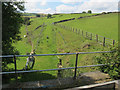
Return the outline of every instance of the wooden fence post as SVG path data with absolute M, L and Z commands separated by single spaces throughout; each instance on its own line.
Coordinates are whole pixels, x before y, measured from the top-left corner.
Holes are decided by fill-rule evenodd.
M 58 68 L 62 68 L 62 59 L 59 58 Z M 58 77 L 59 77 L 63 76 L 61 74 L 61 70 L 58 70 Z
M 77 34 L 77 30 L 76 28 L 76 32 Z
M 91 39 L 89 40 L 92 40 L 92 32 L 91 35 Z
M 74 29 L 73 27 L 73 31 L 74 33 Z
M 104 36 L 103 42 L 103 46 L 105 46 L 105 38 Z
M 115 43 L 115 40 L 113 40 L 113 47 Z
M 83 29 L 82 31 L 82 37 L 83 35 Z
M 96 33 L 96 40 L 98 43 L 98 35 Z
M 76 55 L 75 67 L 74 79 L 76 79 L 77 70 L 77 66 L 78 58 L 78 52 Z
M 87 31 L 86 33 L 86 39 L 87 37 Z

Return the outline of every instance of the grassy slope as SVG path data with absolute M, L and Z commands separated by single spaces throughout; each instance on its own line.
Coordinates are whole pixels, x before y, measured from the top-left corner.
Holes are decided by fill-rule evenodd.
M 90 32 L 96 34 L 107 37 L 108 38 L 109 38 L 113 39 L 118 40 L 118 14 L 114 13 L 113 14 L 109 14 L 97 16 L 96 17 L 86 18 L 81 19 L 67 22 L 61 23 L 59 23 L 70 27 L 71 27 L 71 26 L 75 28 L 79 28 L 81 30 Z
M 73 53 L 80 52 L 91 52 L 98 51 L 107 50 L 107 48 L 101 47 L 102 46 L 97 43 L 93 41 L 91 41 L 82 37 L 78 34 L 74 33 L 71 31 L 60 28 L 57 28 L 57 31 L 60 31 L 65 40 L 66 43 L 62 42 L 64 41 L 61 42 L 62 39 L 60 34 L 58 32 L 57 34 L 58 38 L 57 36 L 57 46 L 59 46 L 58 51 L 58 52 L 62 52 L 66 53 L 69 52 Z M 79 55 L 78 66 L 91 65 L 96 64 L 96 60 L 95 62 L 94 58 L 96 56 L 101 54 L 93 54 L 95 55 L 91 54 L 93 55 L 89 54 L 84 54 L 86 55 Z M 66 67 L 74 67 L 75 63 L 75 55 L 71 55 L 69 56 L 65 56 L 61 57 L 63 60 L 63 66 Z M 93 71 L 97 69 L 86 68 L 82 68 L 84 69 L 79 69 L 80 71 L 78 72 L 84 72 Z M 83 48 L 86 44 L 90 44 L 90 47 L 88 48 Z
M 56 15 L 56 17 L 55 18 L 47 19 L 46 17 L 44 18 L 35 18 L 30 20 L 34 20 L 33 21 L 29 27 L 28 25 L 28 31 L 33 35 L 29 35 L 32 37 L 30 37 L 34 45 L 34 49 L 36 49 L 36 54 L 42 54 L 59 53 L 73 52 L 90 51 L 99 51 L 103 50 L 103 47 L 100 47 L 100 45 L 93 41 L 88 40 L 82 37 L 79 36 L 81 35 L 76 35 L 76 34 L 70 31 L 65 30 L 56 26 L 54 26 L 53 27 L 52 22 L 60 20 L 60 17 Z M 35 65 L 33 69 L 35 70 L 50 69 L 57 68 L 57 66 L 58 58 L 55 56 L 48 56 L 44 57 L 35 57 Z M 21 81 L 33 81 L 47 79 L 52 78 L 56 78 L 56 75 L 57 71 L 49 71 L 51 72 L 46 72 L 30 73 L 26 75 L 25 73 L 23 77 L 19 77 Z M 29 39 L 22 37 L 27 34 L 26 33 L 25 27 L 24 25 L 21 29 L 21 37 L 23 38 L 22 41 L 20 41 L 14 44 L 14 45 L 19 51 L 21 55 L 26 54 L 26 53 L 31 51 L 32 46 L 26 41 Z M 79 55 L 79 66 L 95 64 L 97 62 L 92 61 L 92 57 L 93 59 L 94 55 Z M 75 59 L 75 55 L 70 55 L 72 56 L 62 56 L 64 57 L 59 56 L 63 59 L 63 67 L 73 67 L 75 63 L 74 64 Z M 26 60 L 27 57 L 18 58 L 21 60 L 17 61 L 17 63 L 18 69 L 22 69 L 25 66 Z M 43 24 L 43 22 L 48 26 L 42 27 L 35 31 L 34 30 L 36 27 Z M 94 69 L 87 68 L 85 69 L 80 70 L 80 72 L 90 71 Z M 86 44 L 90 44 L 91 45 L 90 48 L 83 48 L 84 44 L 85 46 Z M 9 65 L 9 67 L 14 68 L 14 67 L 13 63 L 12 65 Z M 66 19 L 69 16 L 61 16 Z M 49 36 L 48 43 L 46 38 L 48 35 Z M 39 35 L 42 29 L 43 29 L 43 31 L 41 35 Z M 40 40 L 40 43 L 37 44 L 37 41 Z M 34 75 L 34 79 L 29 77 L 33 77 Z M 64 41 L 65 39 L 66 43 L 66 45 Z M 62 34 L 63 38 L 61 37 Z M 71 17 L 71 16 L 69 17 L 70 19 Z M 60 34 L 61 32 L 61 35 Z M 96 46 L 98 47 L 95 47 Z M 64 40 L 63 39 L 64 38 Z
M 54 18 L 55 16 L 55 21 L 58 20 L 56 21 L 67 19 L 74 18 L 78 18 L 82 16 L 87 16 L 96 15 L 94 14 L 62 14 L 58 15 L 53 15 Z
M 32 33 L 31 38 L 32 42 L 34 45 L 34 49 L 36 49 L 36 54 L 40 54 L 45 53 L 43 54 L 47 53 L 45 54 L 53 53 L 53 49 L 55 52 L 56 48 L 56 45 L 51 43 L 55 42 L 54 41 L 53 33 L 54 34 L 52 31 L 52 27 L 50 26 L 49 26 L 42 28 L 37 29 L 39 30 L 34 31 L 35 28 L 43 23 L 44 20 L 39 19 L 35 18 L 35 20 L 33 20 L 32 25 L 28 26 L 28 30 Z M 50 69 L 57 68 L 57 57 L 51 56 L 46 57 L 48 56 L 44 57 L 35 57 L 35 65 L 33 69 L 36 70 Z M 21 74 L 19 78 L 23 78 L 19 80 L 22 81 L 29 81 L 48 79 L 57 77 L 56 76 L 56 72 L 55 72 L 49 71 L 51 72 L 46 72 L 30 73 L 26 75 L 26 74 L 21 77 Z M 26 43 L 27 39 L 28 38 L 23 38 L 22 41 L 18 42 L 19 43 L 14 44 L 19 51 L 21 55 L 28 53 L 26 52 L 31 52 L 31 50 L 32 46 L 28 43 Z M 17 61 L 17 69 L 20 70 L 18 69 L 23 69 L 24 66 L 25 68 L 26 58 L 28 57 L 20 58 L 17 59 L 21 59 Z M 22 31 L 21 34 L 22 38 L 26 33 L 24 26 L 21 31 Z M 50 38 L 48 42 L 47 41 L 46 36 L 49 36 Z M 9 67 L 14 68 L 14 65 L 12 64 L 10 65 L 9 66 Z M 43 29 L 43 31 L 41 35 L 39 35 L 42 29 Z M 37 42 L 39 39 L 40 41 L 40 42 L 38 45 Z M 34 78 L 29 78 L 32 77 Z M 41 20 L 41 22 L 39 21 Z M 21 44 L 22 43 L 24 44 Z

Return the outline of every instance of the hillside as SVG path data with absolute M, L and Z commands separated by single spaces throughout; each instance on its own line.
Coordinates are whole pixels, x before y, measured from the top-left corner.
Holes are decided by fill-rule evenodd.
M 52 18 L 47 19 L 47 17 L 38 18 L 34 18 L 30 19 L 32 21 L 30 26 L 29 24 L 26 28 L 24 24 L 21 29 L 21 36 L 22 40 L 14 44 L 13 44 L 20 53 L 22 55 L 26 55 L 26 54 L 31 52 L 31 50 L 35 49 L 35 53 L 38 54 L 43 54 L 62 53 L 69 53 L 84 52 L 101 51 L 108 50 L 108 47 L 104 47 L 100 45 L 100 44 L 96 42 L 83 37 L 79 34 L 63 28 L 61 28 L 58 26 L 53 25 L 52 23 L 60 20 L 72 18 L 77 18 L 83 16 L 87 16 L 92 15 L 94 14 L 63 14 L 61 15 L 53 15 Z M 110 36 L 110 32 L 109 30 L 115 29 L 116 31 L 116 26 L 114 25 L 110 27 L 109 27 L 105 27 L 104 20 L 106 24 L 110 17 L 111 17 L 111 20 L 109 21 L 113 20 L 114 22 L 113 15 L 115 19 L 118 16 L 115 14 L 109 14 L 106 16 L 107 15 L 102 15 L 98 17 L 94 17 L 81 19 L 67 22 L 61 23 L 60 24 L 76 28 L 79 28 L 87 31 L 88 29 L 92 31 L 88 31 L 93 33 L 97 32 L 97 34 L 104 36 L 106 35 L 106 37 L 111 38 Z M 57 65 L 59 61 L 59 58 L 56 56 L 43 56 L 41 57 L 35 57 L 35 64 L 33 68 L 33 70 L 53 69 L 58 68 Z M 21 73 L 19 76 L 19 81 L 33 81 L 40 80 L 57 78 L 57 71 L 50 71 L 48 72 L 39 72 L 31 73 L 23 75 Z M 97 62 L 95 59 L 96 55 L 100 56 L 99 55 L 101 54 L 88 54 L 84 55 L 79 55 L 78 60 L 78 66 L 91 65 L 96 64 Z M 60 59 L 61 57 L 63 63 L 63 67 L 74 67 L 75 63 L 75 55 L 69 55 L 67 56 L 60 56 Z M 26 58 L 28 57 L 20 57 L 22 58 L 17 58 L 17 69 L 19 70 L 24 68 L 26 63 Z M 99 68 L 82 68 L 77 70 L 80 73 L 86 72 L 95 71 Z M 69 76 L 73 76 L 73 74 L 74 70 L 64 70 L 62 76 L 65 77 Z M 10 68 L 13 68 L 14 71 L 14 64 L 12 64 L 7 66 Z M 113 38 L 117 39 L 115 35 L 114 37 L 114 33 L 111 33 L 111 36 L 113 36 Z M 99 31 L 102 29 L 103 31 L 107 30 L 106 33 Z M 112 24 L 108 21 L 108 26 L 110 26 Z M 91 25 L 94 25 L 94 31 L 93 29 Z M 43 25 L 41 27 L 37 28 L 37 27 L 41 25 Z M 27 35 L 27 37 L 24 37 L 24 35 Z M 98 25 L 96 22 L 99 22 Z M 101 27 L 101 29 L 99 28 L 97 27 Z M 10 79 L 13 80 L 14 82 L 14 79 Z M 91 20 L 91 24 L 90 22 Z M 28 36 L 27 34 L 28 32 Z
M 118 40 L 118 13 L 112 13 L 110 14 L 106 14 L 92 17 L 88 18 L 77 19 L 77 20 L 67 22 L 59 23 L 61 24 L 69 27 L 73 27 L 81 30 L 89 32 L 103 36 L 107 38 Z

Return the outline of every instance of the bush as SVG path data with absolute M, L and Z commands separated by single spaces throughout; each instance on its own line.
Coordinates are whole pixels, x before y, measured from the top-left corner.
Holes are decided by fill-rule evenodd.
M 91 10 L 87 10 L 89 11 L 87 12 L 91 14 L 93 12 Z
M 84 10 L 82 13 L 86 13 Z
M 119 47 L 117 47 L 110 48 L 110 51 L 116 51 L 112 53 L 104 53 L 100 56 L 96 58 L 98 62 L 98 64 L 107 64 L 107 66 L 104 66 L 100 67 L 100 69 L 101 71 L 109 74 L 112 79 L 120 79 L 120 54 L 118 48 Z
M 48 13 L 47 18 L 51 18 L 52 16 L 53 15 L 49 14 Z
M 40 17 L 40 14 L 36 14 L 36 17 Z
M 24 17 L 24 24 L 29 25 L 31 24 L 30 18 L 28 17 Z
M 102 12 L 102 14 L 108 14 L 106 12 Z

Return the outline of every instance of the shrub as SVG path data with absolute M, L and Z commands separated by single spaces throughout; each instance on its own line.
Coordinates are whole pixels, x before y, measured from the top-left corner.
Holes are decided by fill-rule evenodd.
M 100 67 L 100 69 L 101 71 L 109 74 L 112 79 L 120 79 L 120 55 L 118 47 L 114 47 L 109 49 L 112 51 L 116 51 L 112 53 L 103 53 L 101 56 L 97 57 L 96 58 L 98 62 L 98 64 L 107 64 L 107 66 L 104 66 Z
M 87 12 L 91 14 L 93 12 L 91 10 L 87 10 L 89 11 Z
M 36 17 L 40 17 L 40 14 L 36 14 Z
M 102 14 L 108 14 L 106 12 L 102 12 Z
M 51 18 L 52 16 L 53 15 L 49 14 L 48 13 L 47 18 Z
M 24 24 L 29 25 L 30 25 L 31 22 L 29 17 L 24 17 Z
M 84 10 L 82 13 L 86 13 Z

